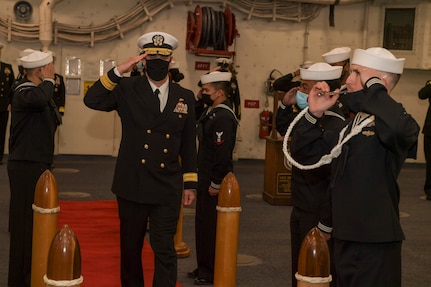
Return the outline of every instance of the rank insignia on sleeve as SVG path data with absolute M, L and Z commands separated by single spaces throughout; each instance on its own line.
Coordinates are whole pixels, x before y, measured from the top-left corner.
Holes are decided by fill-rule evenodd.
M 224 143 L 224 139 L 222 139 L 223 131 L 219 132 L 216 132 L 216 136 L 217 136 L 215 143 L 218 145 L 220 145 Z
M 185 102 L 184 104 L 184 99 L 180 98 L 173 112 L 178 113 L 184 114 L 188 114 L 188 106 Z

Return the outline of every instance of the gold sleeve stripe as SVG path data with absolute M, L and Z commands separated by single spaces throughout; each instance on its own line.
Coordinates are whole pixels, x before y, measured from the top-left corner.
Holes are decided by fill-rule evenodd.
M 183 181 L 186 182 L 197 182 L 198 180 L 198 178 L 197 173 L 187 173 L 183 174 Z
M 112 82 L 109 78 L 107 74 L 104 74 L 104 75 L 100 77 L 100 80 L 103 86 L 107 89 L 111 91 L 116 87 L 117 83 Z
M 59 108 L 59 112 L 64 112 L 65 110 L 65 108 L 61 106 Z

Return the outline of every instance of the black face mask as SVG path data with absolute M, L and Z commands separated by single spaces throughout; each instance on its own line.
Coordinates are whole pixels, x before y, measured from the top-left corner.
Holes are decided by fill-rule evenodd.
M 211 95 L 209 94 L 202 94 L 201 97 L 202 95 L 202 99 L 203 103 L 209 106 L 212 106 L 214 102 L 211 98 Z
M 161 59 L 155 59 L 153 60 L 147 60 L 146 63 L 146 71 L 148 75 L 152 80 L 156 81 L 160 81 L 164 79 L 167 75 L 169 70 L 169 62 Z

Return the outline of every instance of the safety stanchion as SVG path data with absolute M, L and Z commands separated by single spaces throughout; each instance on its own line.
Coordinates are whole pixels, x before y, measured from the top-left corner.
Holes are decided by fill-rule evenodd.
M 68 225 L 64 225 L 56 234 L 51 243 L 48 256 L 48 265 L 46 274 L 44 277 L 44 281 L 47 287 L 67 286 L 70 287 L 79 287 L 83 281 L 83 278 L 81 274 L 81 257 L 79 243 L 72 229 Z
M 55 235 L 57 230 L 59 206 L 58 201 L 58 191 L 55 179 L 52 173 L 47 169 L 39 178 L 35 188 L 35 191 L 33 207 L 33 225 L 32 256 L 31 287 L 46 287 L 43 278 L 46 273 L 47 263 L 47 259 L 51 241 Z
M 328 245 L 321 231 L 316 226 L 310 230 L 304 239 L 301 245 L 298 262 L 298 271 L 295 275 L 298 287 L 329 287 L 332 279 L 330 272 L 330 258 Z
M 241 209 L 240 202 L 240 191 L 238 182 L 234 174 L 230 172 L 226 175 L 221 184 L 218 201 L 217 212 L 216 244 L 215 251 L 214 287 L 232 287 L 236 286 L 237 255 L 238 247 L 239 222 Z

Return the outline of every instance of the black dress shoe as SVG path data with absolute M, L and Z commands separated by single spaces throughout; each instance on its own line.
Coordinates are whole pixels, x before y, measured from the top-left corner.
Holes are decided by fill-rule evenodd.
M 197 278 L 198 276 L 198 269 L 196 269 L 192 271 L 187 273 L 187 277 L 192 278 Z
M 194 285 L 211 285 L 214 283 L 212 282 L 214 281 L 203 278 L 195 278 L 194 283 Z

